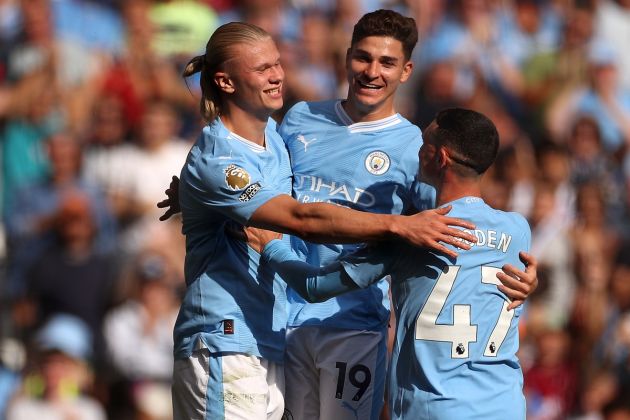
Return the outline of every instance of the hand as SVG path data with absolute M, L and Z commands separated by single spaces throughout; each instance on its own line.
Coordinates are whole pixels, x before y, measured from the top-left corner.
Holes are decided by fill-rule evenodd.
M 167 195 L 167 198 L 157 203 L 157 208 L 167 208 L 164 214 L 159 217 L 159 221 L 164 221 L 168 219 L 172 216 L 176 214 L 181 212 L 181 208 L 179 202 L 179 179 L 177 176 L 173 176 L 168 189 L 165 190 L 165 194 Z
M 457 257 L 457 253 L 442 244 L 449 244 L 458 248 L 466 250 L 471 249 L 471 243 L 477 243 L 476 236 L 451 226 L 457 226 L 471 230 L 475 230 L 475 225 L 461 219 L 444 216 L 452 209 L 451 205 L 446 207 L 430 210 L 426 210 L 411 216 L 405 216 L 403 224 L 403 230 L 398 234 L 412 244 L 418 246 L 432 249 L 453 258 Z
M 537 270 L 537 261 L 532 255 L 524 252 L 520 252 L 519 257 L 526 267 L 524 271 L 517 268 L 511 264 L 507 264 L 502 267 L 502 272 L 497 273 L 497 278 L 501 281 L 502 285 L 497 286 L 499 290 L 507 295 L 512 301 L 508 307 L 508 310 L 514 309 L 523 304 L 526 299 L 535 291 L 538 285 Z
M 248 244 L 259 253 L 263 251 L 265 246 L 271 241 L 275 239 L 281 239 L 283 234 L 272 231 L 251 227 L 245 227 L 244 231 Z

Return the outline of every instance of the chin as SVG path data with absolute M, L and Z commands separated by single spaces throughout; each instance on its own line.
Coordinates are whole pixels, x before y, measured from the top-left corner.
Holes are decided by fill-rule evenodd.
M 364 107 L 372 107 L 370 108 L 378 107 L 386 101 L 387 97 L 380 92 L 374 94 L 357 93 L 354 95 L 357 105 Z
M 265 104 L 267 109 L 268 110 L 270 114 L 279 110 L 282 109 L 283 105 L 283 101 L 281 99 L 280 101 L 276 101 L 269 103 Z

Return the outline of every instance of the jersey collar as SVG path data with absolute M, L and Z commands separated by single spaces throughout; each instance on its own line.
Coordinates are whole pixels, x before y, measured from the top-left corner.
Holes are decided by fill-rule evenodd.
M 342 105 L 342 100 L 336 102 L 335 107 L 335 111 L 340 119 L 348 128 L 351 133 L 356 133 L 378 131 L 398 124 L 402 122 L 401 116 L 397 113 L 391 116 L 379 120 L 366 122 L 359 122 L 355 123 L 346 112 Z
M 439 206 L 441 208 L 450 205 L 476 206 L 479 206 L 485 204 L 484 200 L 482 198 L 474 196 L 465 196 Z
M 254 152 L 257 153 L 262 153 L 266 151 L 266 147 L 260 145 L 234 133 L 228 130 L 219 118 L 219 120 L 224 129 L 229 133 L 226 137 L 229 140 L 235 140 L 243 144 Z M 266 132 L 265 135 L 266 137 Z

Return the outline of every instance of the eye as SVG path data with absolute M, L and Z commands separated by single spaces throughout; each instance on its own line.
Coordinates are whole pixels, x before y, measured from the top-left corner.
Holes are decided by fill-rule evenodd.
M 272 69 L 277 69 L 281 68 L 281 64 L 280 61 L 277 62 L 273 64 L 267 65 L 261 67 L 256 70 L 257 72 L 263 74 L 267 73 Z

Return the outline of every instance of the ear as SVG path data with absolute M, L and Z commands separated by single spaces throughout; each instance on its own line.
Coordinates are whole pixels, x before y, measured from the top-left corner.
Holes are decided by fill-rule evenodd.
M 402 73 L 400 78 L 400 82 L 403 83 L 407 81 L 411 75 L 413 70 L 413 62 L 410 60 L 404 64 Z
M 447 149 L 444 147 L 440 147 L 438 153 L 436 154 L 440 169 L 444 169 L 448 166 L 450 166 L 451 162 L 450 156 Z
M 214 76 L 214 82 L 218 87 L 222 91 L 226 93 L 233 93 L 235 89 L 234 85 L 232 80 L 227 73 L 223 72 L 217 72 Z
M 347 69 L 351 68 L 350 67 L 351 58 L 352 52 L 352 47 L 351 47 L 346 50 L 345 62 L 346 68 Z

